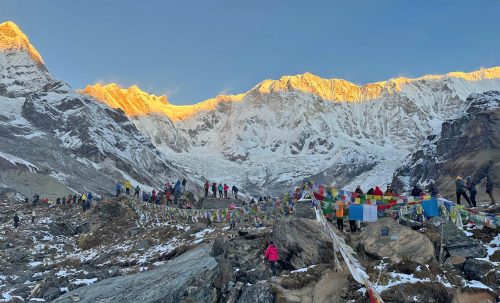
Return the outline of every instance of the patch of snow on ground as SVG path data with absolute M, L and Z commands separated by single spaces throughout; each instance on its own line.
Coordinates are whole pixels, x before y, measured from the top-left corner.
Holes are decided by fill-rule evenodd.
M 309 270 L 307 269 L 313 268 L 317 265 L 312 265 L 308 267 L 302 268 L 295 270 L 291 271 L 291 273 L 307 272 Z
M 35 267 L 42 264 L 42 262 L 36 261 L 32 262 L 31 263 L 30 261 L 29 266 L 34 267 Z
M 93 278 L 91 279 L 77 279 L 73 281 L 73 284 L 78 285 L 90 285 L 94 283 L 99 279 L 97 278 Z
M 478 281 L 474 280 L 470 280 L 472 281 L 465 281 L 464 286 L 467 287 L 474 288 L 478 288 L 492 290 L 491 288 Z

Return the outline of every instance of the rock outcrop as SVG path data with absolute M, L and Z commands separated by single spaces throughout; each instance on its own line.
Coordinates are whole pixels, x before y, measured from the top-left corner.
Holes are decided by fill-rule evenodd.
M 391 218 L 383 218 L 374 223 L 369 224 L 361 233 L 361 243 L 366 253 L 377 258 L 389 258 L 391 261 L 396 262 L 406 259 L 425 264 L 430 261 L 435 259 L 435 249 L 433 243 L 424 235 L 409 228 L 399 224 Z M 381 229 L 385 227 L 388 228 L 388 236 L 382 235 Z
M 481 258 L 486 256 L 487 252 L 484 246 L 478 241 L 469 237 L 453 223 L 445 220 L 440 217 L 434 217 L 427 222 L 427 226 L 437 232 L 443 239 L 444 248 L 450 257 L 461 256 L 467 258 Z
M 287 262 L 296 269 L 322 263 L 329 263 L 333 261 L 333 246 L 330 238 L 323 229 L 323 226 L 314 220 L 298 218 L 279 221 L 274 227 L 271 238 L 280 250 L 280 255 L 281 259 Z
M 117 302 L 163 302 L 167 303 L 188 302 L 212 302 L 212 289 L 211 285 L 216 273 L 217 262 L 210 255 L 210 247 L 204 246 L 188 252 L 176 258 L 167 264 L 153 270 L 142 273 L 111 278 L 73 291 L 58 298 L 53 302 L 70 303 L 77 301 L 82 303 Z

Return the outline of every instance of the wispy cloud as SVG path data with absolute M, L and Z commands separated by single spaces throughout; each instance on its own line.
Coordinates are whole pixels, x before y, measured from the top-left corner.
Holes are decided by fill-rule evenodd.
M 227 95 L 231 94 L 231 88 L 229 86 L 225 86 L 222 90 L 217 93 L 217 95 Z
M 170 99 L 171 98 L 180 92 L 181 90 L 180 86 L 175 86 L 171 87 L 168 87 L 164 89 L 161 93 L 161 94 L 166 96 L 166 97 Z

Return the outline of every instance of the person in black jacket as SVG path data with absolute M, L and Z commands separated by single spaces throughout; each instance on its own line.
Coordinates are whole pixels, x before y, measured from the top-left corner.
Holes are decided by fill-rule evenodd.
M 16 212 L 13 219 L 14 221 L 14 228 L 18 229 L 16 228 L 19 226 L 19 222 L 20 220 Z
M 490 203 L 491 205 L 495 205 L 496 203 L 493 194 L 493 181 L 492 181 L 490 176 L 486 176 L 486 192 L 490 198 L 491 202 Z
M 463 196 L 471 207 L 472 207 L 472 205 L 466 193 L 464 188 L 464 184 L 461 176 L 457 176 L 455 181 L 456 189 L 457 204 L 461 205 L 460 204 L 460 200 L 461 196 Z
M 437 197 L 439 195 L 439 191 L 436 185 L 434 180 L 430 178 L 429 183 L 427 187 L 427 190 L 433 198 Z
M 467 176 L 466 178 L 466 182 L 464 186 L 469 192 L 471 201 L 473 206 L 476 207 L 476 200 L 475 198 L 477 193 L 476 186 L 476 185 L 471 176 Z
M 39 194 L 35 193 L 33 200 L 33 207 L 37 207 L 36 206 L 39 201 Z
M 411 192 L 411 196 L 416 197 L 414 198 L 418 197 L 422 197 L 421 196 L 423 192 L 421 188 L 416 184 L 415 184 Z

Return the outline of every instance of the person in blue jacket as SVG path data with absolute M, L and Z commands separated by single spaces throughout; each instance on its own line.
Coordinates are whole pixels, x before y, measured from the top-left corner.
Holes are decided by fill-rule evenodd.
M 121 192 L 121 190 L 122 186 L 120 182 L 118 181 L 116 184 L 116 197 L 120 196 Z

